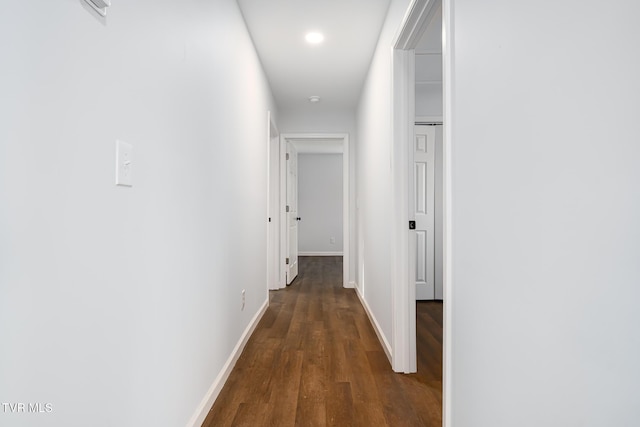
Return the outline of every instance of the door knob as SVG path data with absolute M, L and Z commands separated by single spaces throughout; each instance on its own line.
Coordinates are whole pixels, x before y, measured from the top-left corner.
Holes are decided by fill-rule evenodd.
M 302 219 L 300 217 L 296 217 L 296 220 L 299 221 Z

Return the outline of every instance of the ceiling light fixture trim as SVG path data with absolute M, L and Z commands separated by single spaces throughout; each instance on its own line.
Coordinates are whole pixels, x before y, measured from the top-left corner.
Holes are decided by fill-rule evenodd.
M 324 35 L 322 33 L 313 31 L 315 32 L 310 32 L 306 34 L 305 39 L 308 43 L 313 44 L 318 44 L 322 43 L 324 39 Z

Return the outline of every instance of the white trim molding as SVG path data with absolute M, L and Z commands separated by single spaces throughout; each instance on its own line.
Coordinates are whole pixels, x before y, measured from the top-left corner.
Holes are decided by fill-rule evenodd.
M 440 0 L 413 0 L 410 5 L 404 18 L 401 28 L 396 36 L 394 46 L 395 50 L 414 50 L 436 11 L 438 7 L 434 7 Z M 427 53 L 427 51 L 422 52 Z
M 355 288 L 355 291 L 368 317 L 388 359 L 391 364 L 393 364 L 392 349 L 388 341 L 383 333 L 381 328 L 375 317 L 369 307 L 365 299 L 361 294 L 360 289 L 356 287 L 355 283 L 356 282 L 352 282 Z
M 393 127 L 392 172 L 394 199 L 392 234 L 393 255 L 392 264 L 392 333 L 393 355 L 392 366 L 394 371 L 408 373 L 417 372 L 416 352 L 415 287 L 410 286 L 409 263 L 408 209 L 409 185 L 407 169 L 409 156 L 408 152 L 409 142 L 412 140 L 415 116 L 414 57 L 412 50 L 393 49 Z
M 227 380 L 249 339 L 268 307 L 269 302 L 268 297 L 262 306 L 254 316 L 247 327 L 218 375 L 215 379 L 187 424 L 187 427 L 201 427 L 206 417 L 218 396 L 222 388 Z
M 304 251 L 299 251 L 298 254 L 300 256 L 343 256 L 344 253 L 341 251 L 332 251 L 334 252 L 328 251 L 324 252 Z
M 278 213 L 280 208 L 279 203 L 281 196 L 280 176 L 279 165 L 276 170 L 272 170 L 271 164 L 272 150 L 274 147 L 274 140 L 278 145 L 277 150 L 273 151 L 279 151 L 279 133 L 274 120 L 274 115 L 271 111 L 267 111 L 267 177 L 266 182 L 267 192 L 266 217 L 271 219 L 266 223 L 267 253 L 267 290 L 275 290 L 287 286 L 281 282 L 280 265 L 278 261 L 281 257 L 279 241 L 281 237 L 274 232 L 281 228 L 280 217 Z M 272 191 L 275 196 L 277 206 L 272 206 Z M 271 215 L 272 211 L 277 213 L 272 217 Z M 272 243 L 276 243 L 275 248 L 273 247 Z
M 453 183 L 452 176 L 453 166 L 452 162 L 453 138 L 452 125 L 455 121 L 452 104 L 454 93 L 453 77 L 454 73 L 454 31 L 453 0 L 443 0 L 443 132 L 443 148 L 444 162 L 443 166 L 444 174 L 443 179 L 444 187 L 443 196 L 444 200 L 443 225 L 444 229 L 443 244 L 444 248 L 443 261 L 443 298 L 445 302 L 443 306 L 444 311 L 443 316 L 443 427 L 449 427 L 453 425 L 452 395 L 453 373 L 452 363 L 453 357 L 453 312 L 455 305 L 454 293 L 452 244 L 453 240 L 452 229 L 453 225 L 452 206 Z

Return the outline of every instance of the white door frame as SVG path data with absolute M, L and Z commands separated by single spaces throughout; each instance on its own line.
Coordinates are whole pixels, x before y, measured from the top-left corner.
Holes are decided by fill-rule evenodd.
M 416 350 L 416 291 L 414 286 L 410 286 L 411 280 L 408 227 L 409 213 L 409 185 L 407 169 L 409 164 L 409 148 L 413 141 L 415 118 L 415 54 L 414 49 L 435 11 L 434 5 L 437 0 L 413 0 L 402 26 L 400 33 L 396 36 L 393 52 L 393 109 L 392 113 L 393 127 L 392 172 L 394 199 L 392 242 L 394 248 L 392 262 L 393 275 L 395 279 L 392 292 L 393 328 L 392 348 L 393 352 L 392 362 L 394 371 L 410 373 L 417 371 Z
M 271 160 L 273 144 L 273 140 L 280 136 L 271 111 L 267 111 L 267 209 L 266 215 L 267 219 L 267 249 L 266 253 L 267 259 L 267 277 L 266 282 L 268 290 L 279 289 L 279 263 L 275 262 L 280 258 L 279 249 L 279 243 L 275 251 L 272 242 L 272 233 L 276 233 L 280 225 L 280 220 L 279 215 L 272 215 L 272 206 L 271 199 L 275 193 L 276 199 L 280 200 L 279 185 L 279 176 L 274 173 L 271 166 Z M 276 236 L 276 243 L 280 240 Z M 280 211 L 278 206 L 276 212 Z M 276 205 L 279 206 L 279 201 Z
M 453 73 L 452 16 L 452 0 L 413 0 L 404 19 L 402 26 L 394 41 L 393 49 L 392 108 L 393 143 L 392 154 L 392 172 L 394 199 L 392 238 L 393 251 L 392 270 L 394 280 L 392 290 L 392 364 L 395 372 L 416 372 L 416 331 L 415 286 L 411 286 L 409 266 L 408 204 L 409 190 L 407 168 L 409 156 L 409 144 L 413 142 L 413 128 L 415 121 L 415 54 L 414 49 L 436 10 L 436 6 L 441 2 L 443 15 L 443 113 L 444 190 L 443 194 L 444 266 L 443 387 L 443 426 L 450 426 L 452 334 L 451 327 L 453 301 L 452 296 L 451 241 L 451 111 L 452 94 L 451 79 Z
M 290 133 L 288 134 L 280 134 L 280 175 L 281 179 L 280 186 L 280 190 L 281 194 L 286 194 L 286 145 L 287 141 L 292 140 L 298 141 L 303 140 L 340 140 L 342 145 L 343 167 L 343 287 L 353 287 L 353 282 L 349 281 L 350 262 L 351 258 L 350 241 L 350 202 L 349 179 L 350 175 L 349 156 L 349 133 Z M 286 253 L 287 236 L 285 227 L 281 227 L 280 242 L 280 251 L 282 255 Z M 286 220 L 286 198 L 281 198 L 280 203 L 280 219 L 282 225 Z M 285 270 L 285 260 L 283 255 L 280 261 L 280 283 L 286 283 Z

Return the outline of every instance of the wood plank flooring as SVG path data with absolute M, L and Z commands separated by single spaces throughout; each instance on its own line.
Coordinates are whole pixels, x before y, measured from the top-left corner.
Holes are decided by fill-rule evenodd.
M 441 426 L 442 386 L 442 303 L 434 302 L 417 303 L 418 321 L 418 373 L 409 375 L 394 373 L 354 290 L 342 288 L 342 257 L 300 257 L 300 276 L 286 289 L 270 292 L 270 305 L 246 346 L 202 427 L 235 426 L 367 426 Z

